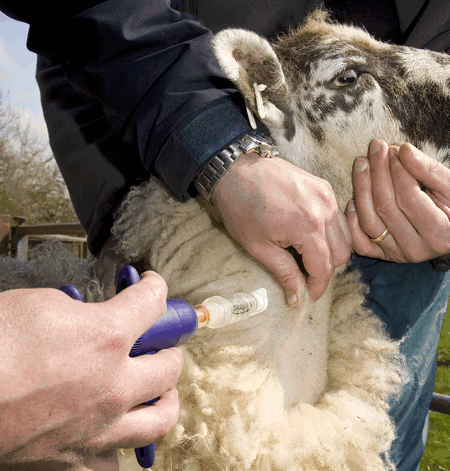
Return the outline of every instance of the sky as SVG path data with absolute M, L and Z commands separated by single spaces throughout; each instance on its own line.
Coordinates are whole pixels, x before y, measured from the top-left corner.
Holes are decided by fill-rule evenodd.
M 30 123 L 31 128 L 40 136 L 47 140 L 47 130 L 43 116 L 41 107 L 39 90 L 35 79 L 36 55 L 26 48 L 26 40 L 28 32 L 28 25 L 11 19 L 0 12 L 0 90 L 4 93 L 9 93 L 9 101 L 11 105 L 19 107 L 22 111 L 23 115 L 22 122 L 23 125 Z

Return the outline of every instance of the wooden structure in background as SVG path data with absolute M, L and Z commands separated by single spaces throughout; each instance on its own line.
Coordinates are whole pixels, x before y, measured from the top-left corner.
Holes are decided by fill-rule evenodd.
M 28 257 L 28 250 L 44 239 L 51 237 L 57 238 L 64 243 L 70 244 L 76 247 L 78 258 L 86 258 L 88 254 L 86 243 L 86 234 L 80 223 L 49 224 L 33 225 L 24 225 L 25 218 L 19 217 L 11 217 L 8 215 L 0 215 L 0 255 L 7 255 L 18 258 L 22 261 L 26 261 Z

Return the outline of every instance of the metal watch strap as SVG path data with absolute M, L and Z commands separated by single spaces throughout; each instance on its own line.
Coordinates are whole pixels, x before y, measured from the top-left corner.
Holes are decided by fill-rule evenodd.
M 213 191 L 219 180 L 242 153 L 246 153 L 253 151 L 262 156 L 265 155 L 271 157 L 278 155 L 275 141 L 269 136 L 264 136 L 260 134 L 251 135 L 246 133 L 242 138 L 238 139 L 215 156 L 205 166 L 194 178 L 194 184 L 201 195 L 208 201 L 210 201 Z
M 215 156 L 212 159 L 194 178 L 194 183 L 198 191 L 205 199 L 209 201 L 215 187 L 220 179 L 235 161 L 244 151 L 241 147 L 242 144 L 238 139 L 225 149 Z

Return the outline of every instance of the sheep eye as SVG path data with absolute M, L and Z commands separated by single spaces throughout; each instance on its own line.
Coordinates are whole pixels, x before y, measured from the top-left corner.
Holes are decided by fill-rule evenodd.
M 347 86 L 352 85 L 357 81 L 358 77 L 358 73 L 353 69 L 350 69 L 345 71 L 337 77 L 334 81 L 334 85 L 339 87 L 343 87 Z

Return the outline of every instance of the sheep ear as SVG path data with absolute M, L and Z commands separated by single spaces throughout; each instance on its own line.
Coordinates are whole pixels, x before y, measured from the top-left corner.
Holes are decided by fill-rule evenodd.
M 254 113 L 266 124 L 280 123 L 280 118 L 285 117 L 286 113 L 291 116 L 288 89 L 280 62 L 269 42 L 255 33 L 241 29 L 226 29 L 216 35 L 213 41 L 214 51 L 221 67 L 228 77 L 235 85 L 244 97 L 251 126 L 257 128 L 253 115 Z

